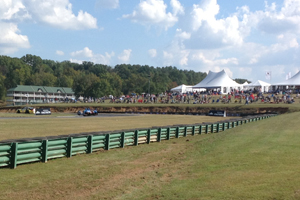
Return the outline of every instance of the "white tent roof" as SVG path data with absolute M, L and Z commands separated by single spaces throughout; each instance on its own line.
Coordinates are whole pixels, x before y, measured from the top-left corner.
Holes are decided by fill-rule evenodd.
M 283 82 L 274 84 L 272 85 L 288 85 L 286 86 L 293 85 L 300 85 L 300 70 L 299 72 L 289 79 Z
M 266 86 L 270 86 L 271 84 L 268 83 L 260 80 L 256 80 L 258 81 L 251 83 L 245 86 L 250 87 L 255 87 L 259 86 L 262 87 Z
M 180 91 L 185 90 L 186 86 L 186 85 L 183 84 L 181 85 L 171 89 L 171 91 Z
M 247 81 L 246 81 L 241 85 L 246 86 L 249 84 Z
M 232 80 L 226 73 L 223 69 L 222 71 L 218 72 L 213 72 L 209 71 L 208 75 L 199 83 L 193 86 L 193 88 L 209 88 L 228 87 L 237 87 L 241 86 L 241 85 Z

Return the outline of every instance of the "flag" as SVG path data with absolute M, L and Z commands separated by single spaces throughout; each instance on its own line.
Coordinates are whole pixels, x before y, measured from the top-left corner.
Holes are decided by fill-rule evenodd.
M 269 80 L 271 79 L 271 71 L 267 71 L 265 74 L 266 79 Z

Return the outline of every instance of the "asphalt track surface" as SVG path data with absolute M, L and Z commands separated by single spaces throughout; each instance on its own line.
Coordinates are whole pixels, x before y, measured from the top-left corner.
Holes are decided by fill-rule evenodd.
M 2 119 L 31 119 L 48 118 L 88 118 L 101 117 L 99 118 L 108 117 L 121 117 L 136 116 L 140 116 L 143 114 L 128 114 L 110 113 L 100 113 L 97 115 L 85 116 L 76 114 L 72 114 L 64 116 L 60 116 L 42 115 L 24 114 L 20 114 L 20 116 L 12 117 L 0 117 L 0 121 Z

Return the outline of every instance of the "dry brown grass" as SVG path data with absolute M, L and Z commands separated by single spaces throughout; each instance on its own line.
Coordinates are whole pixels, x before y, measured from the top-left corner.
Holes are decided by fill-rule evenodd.
M 206 122 L 212 122 L 220 120 L 229 119 L 229 118 L 200 116 L 186 115 L 138 115 L 122 117 L 73 117 L 69 117 L 65 115 L 52 117 L 47 116 L 45 117 L 21 118 L 23 117 L 8 119 L 0 119 L 0 140 L 13 139 L 50 136 L 71 134 L 85 132 L 92 132 L 109 131 L 125 129 L 146 128 L 154 126 L 159 126 L 179 124 L 192 124 Z M 13 114 L 17 117 L 21 115 Z

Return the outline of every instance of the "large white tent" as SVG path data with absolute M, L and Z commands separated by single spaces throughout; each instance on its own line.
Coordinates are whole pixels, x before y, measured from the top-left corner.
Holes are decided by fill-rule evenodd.
M 193 86 L 183 84 L 181 85 L 180 85 L 176 87 L 171 89 L 172 92 L 186 93 L 189 92 L 198 91 L 202 91 L 206 89 L 198 88 L 193 88 Z
M 241 85 L 246 86 L 249 84 L 247 81 L 246 81 Z
M 282 86 L 300 86 L 300 70 L 299 72 L 289 79 L 283 82 L 273 84 L 271 85 Z
M 269 86 L 270 88 L 271 84 L 260 80 L 258 80 L 254 82 L 244 86 L 249 89 L 253 89 L 255 88 L 260 91 L 263 92 L 268 92 L 269 90 Z
M 193 86 L 193 88 L 204 88 L 209 89 L 220 88 L 221 92 L 226 93 L 231 91 L 231 89 L 242 89 L 243 87 L 242 85 L 237 83 L 230 78 L 225 71 L 226 70 L 223 70 L 219 72 L 215 72 L 209 71 L 208 75 L 199 83 Z
M 191 87 L 193 86 L 188 86 L 183 84 L 181 85 L 180 85 L 176 87 L 171 89 L 172 93 L 173 92 L 185 93 L 188 89 L 189 91 L 193 89 Z

